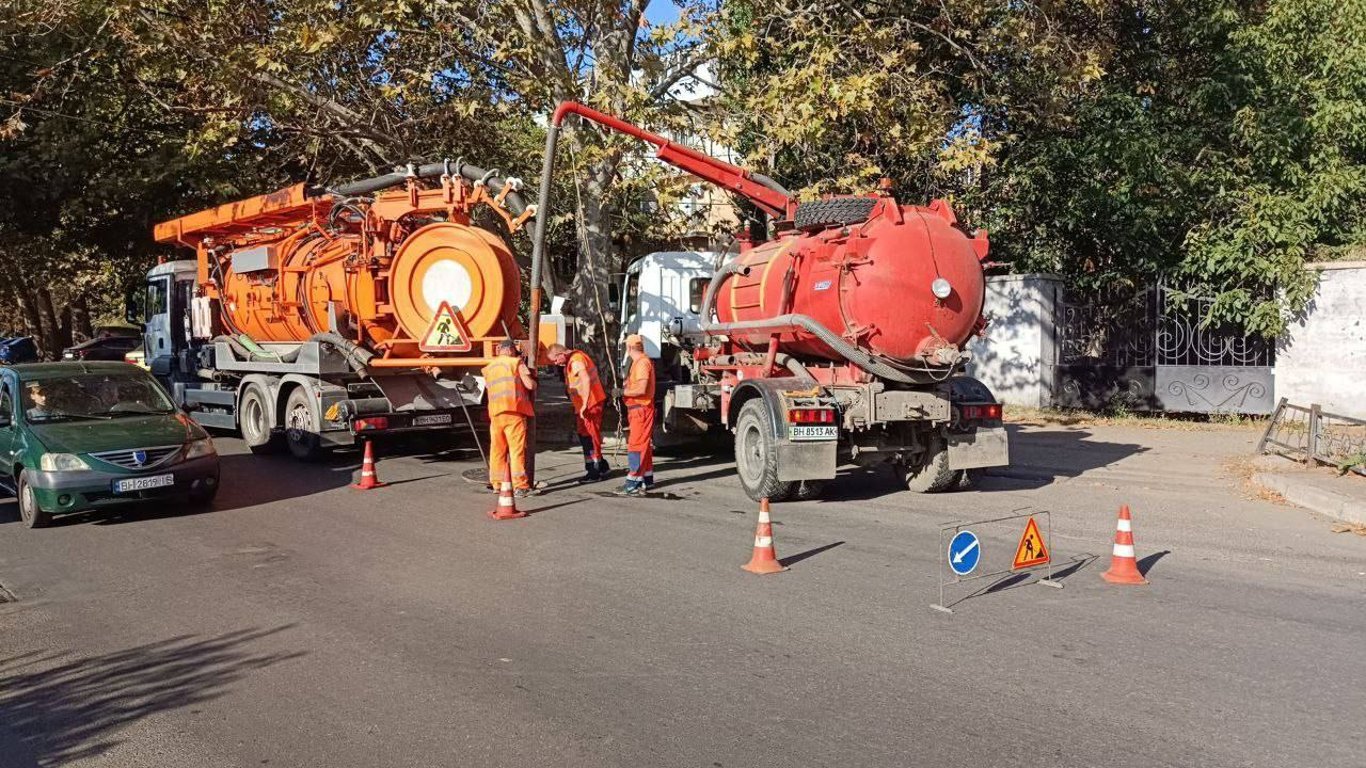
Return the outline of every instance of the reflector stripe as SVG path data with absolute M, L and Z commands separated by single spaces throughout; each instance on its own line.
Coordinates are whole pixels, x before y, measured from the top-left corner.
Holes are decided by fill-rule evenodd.
M 1125 519 L 1118 519 L 1117 531 L 1130 532 L 1132 531 L 1131 520 Z
M 758 522 L 762 524 L 766 524 L 771 522 L 769 513 L 765 510 L 760 510 Z
M 506 491 L 512 491 L 512 484 L 508 481 L 504 481 L 501 486 L 501 490 Z
M 1113 555 L 1117 557 L 1134 558 L 1135 556 L 1135 551 L 1133 545 L 1115 544 L 1113 548 Z
M 499 506 L 514 506 L 514 502 L 512 498 L 504 496 L 500 496 L 498 503 Z
M 764 548 L 772 546 L 772 538 L 767 536 L 756 536 L 755 542 L 755 546 Z

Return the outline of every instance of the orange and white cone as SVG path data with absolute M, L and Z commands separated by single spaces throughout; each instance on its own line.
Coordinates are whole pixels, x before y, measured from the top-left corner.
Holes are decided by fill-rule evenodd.
M 779 563 L 774 546 L 769 505 L 769 499 L 761 499 L 759 517 L 752 556 L 750 561 L 741 568 L 746 571 L 757 574 L 768 574 L 781 572 L 787 569 Z
M 511 482 L 501 482 L 496 508 L 488 513 L 491 518 L 497 520 L 508 520 L 521 518 L 526 516 L 525 512 L 520 511 L 516 508 L 514 490 Z
M 1128 505 L 1124 505 L 1120 508 L 1110 568 L 1101 575 L 1109 583 L 1132 585 L 1143 585 L 1149 583 L 1138 570 L 1135 554 L 1131 515 Z
M 377 479 L 376 466 L 373 450 L 373 444 L 372 440 L 366 440 L 360 478 L 359 483 L 354 483 L 351 487 L 361 490 L 369 490 L 386 486 Z

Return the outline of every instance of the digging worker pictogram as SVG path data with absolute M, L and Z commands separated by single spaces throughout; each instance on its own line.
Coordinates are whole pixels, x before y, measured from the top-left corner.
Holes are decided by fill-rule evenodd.
M 565 386 L 576 416 L 576 429 L 584 455 L 585 474 L 580 482 L 596 482 L 609 476 L 610 468 L 603 456 L 602 447 L 602 422 L 606 395 L 595 364 L 587 354 L 580 350 L 571 350 L 560 344 L 553 344 L 547 350 L 547 358 L 555 365 L 563 367 Z
M 633 334 L 626 338 L 626 348 L 631 360 L 622 392 L 628 415 L 629 433 L 627 446 L 629 466 L 626 483 L 619 491 L 626 495 L 640 495 L 651 489 L 654 483 L 652 437 L 655 420 L 655 373 L 652 360 L 645 354 L 642 336 Z
M 482 368 L 482 373 L 486 382 L 490 420 L 490 447 L 489 460 L 490 484 L 496 489 L 504 482 L 512 482 L 516 496 L 523 497 L 532 494 L 527 467 L 527 455 L 528 421 L 534 414 L 531 394 L 536 385 L 534 374 L 518 353 L 516 341 L 505 339 L 497 345 L 498 357 Z

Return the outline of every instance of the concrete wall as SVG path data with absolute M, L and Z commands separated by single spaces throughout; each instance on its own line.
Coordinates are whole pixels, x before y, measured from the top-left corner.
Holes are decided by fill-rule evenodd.
M 1054 311 L 1054 297 L 1061 284 L 1056 278 L 1044 275 L 1005 275 L 988 278 L 984 313 L 993 318 L 985 339 L 974 340 L 969 347 L 975 357 L 968 368 L 969 374 L 983 381 L 1003 403 L 1043 408 L 1049 405 L 1056 358 Z
M 1366 261 L 1309 265 L 1321 270 L 1318 290 L 1303 318 L 1291 325 L 1278 347 L 1275 371 L 1275 396 L 1300 405 L 1319 404 L 1327 411 L 1358 417 L 1366 416 Z

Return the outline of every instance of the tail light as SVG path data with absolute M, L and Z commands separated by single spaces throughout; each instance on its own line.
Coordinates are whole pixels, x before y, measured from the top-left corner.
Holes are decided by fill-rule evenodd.
M 388 428 L 389 424 L 388 417 L 370 417 L 353 420 L 353 431 L 359 432 L 364 431 L 383 430 Z
M 835 416 L 833 409 L 792 409 L 787 412 L 788 422 L 798 424 L 834 424 Z
M 961 415 L 963 420 L 1000 420 L 1003 416 L 1003 406 L 998 403 L 990 403 L 992 404 L 969 405 L 963 405 L 960 409 Z

